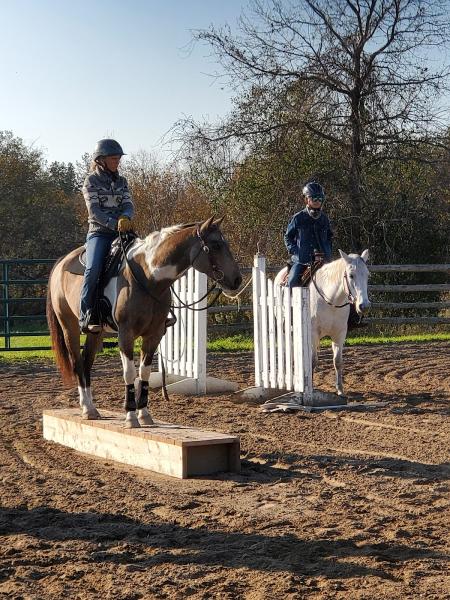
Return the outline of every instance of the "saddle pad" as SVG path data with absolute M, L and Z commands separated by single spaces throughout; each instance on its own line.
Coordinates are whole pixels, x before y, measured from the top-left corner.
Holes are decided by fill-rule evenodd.
M 73 274 L 80 275 L 84 275 L 85 268 L 84 259 L 85 253 L 85 249 L 81 248 L 79 253 L 74 256 L 69 262 L 66 266 L 65 270 Z

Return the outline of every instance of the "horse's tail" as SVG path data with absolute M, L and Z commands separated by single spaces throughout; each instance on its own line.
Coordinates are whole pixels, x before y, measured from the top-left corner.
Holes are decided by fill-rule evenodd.
M 64 337 L 63 330 L 53 307 L 51 292 L 51 278 L 55 268 L 61 259 L 60 258 L 54 266 L 50 274 L 48 282 L 48 288 L 46 306 L 47 321 L 50 332 L 53 350 L 56 364 L 61 374 L 64 383 L 68 385 L 72 383 L 74 379 L 74 377 L 68 348 Z

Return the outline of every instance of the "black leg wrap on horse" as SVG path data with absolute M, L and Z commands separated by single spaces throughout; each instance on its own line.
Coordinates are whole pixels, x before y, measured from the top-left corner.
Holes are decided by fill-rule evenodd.
M 148 403 L 148 395 L 149 385 L 148 381 L 143 381 L 139 379 L 138 385 L 137 396 L 137 409 L 142 409 L 147 407 Z
M 135 388 L 133 383 L 128 385 L 126 385 L 126 389 L 124 407 L 127 412 L 136 410 Z

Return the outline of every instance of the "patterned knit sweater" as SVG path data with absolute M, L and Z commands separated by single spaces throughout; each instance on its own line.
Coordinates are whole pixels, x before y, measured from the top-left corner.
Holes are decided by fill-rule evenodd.
M 96 232 L 110 232 L 117 231 L 117 224 L 120 216 L 126 216 L 132 219 L 134 214 L 134 207 L 126 179 L 117 173 L 112 173 L 97 167 L 94 171 L 87 176 L 84 182 L 82 190 L 88 211 L 89 233 Z

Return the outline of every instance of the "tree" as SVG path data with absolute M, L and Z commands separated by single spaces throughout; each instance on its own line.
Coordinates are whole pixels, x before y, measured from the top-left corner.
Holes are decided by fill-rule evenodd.
M 75 212 L 75 198 L 73 194 L 67 194 L 64 188 L 65 177 L 61 180 L 56 173 L 71 174 L 71 167 L 62 163 L 54 163 L 49 171 L 40 151 L 26 146 L 20 138 L 15 138 L 11 132 L 0 132 L 0 221 L 7 225 L 2 230 L 0 241 L 0 257 L 5 258 L 55 258 L 76 246 L 81 241 L 82 236 Z
M 212 146 L 232 141 L 236 156 L 249 151 L 249 144 L 272 143 L 287 131 L 304 129 L 313 139 L 328 140 L 347 161 L 347 193 L 351 209 L 351 229 L 352 247 L 360 251 L 365 242 L 362 223 L 368 199 L 366 191 L 366 173 L 372 164 L 400 159 L 404 161 L 424 159 L 424 147 L 445 147 L 441 134 L 445 115 L 440 100 L 447 87 L 450 68 L 427 60 L 427 52 L 449 43 L 449 1 L 429 0 L 299 0 L 289 3 L 278 0 L 255 0 L 250 14 L 241 16 L 239 35 L 233 35 L 228 27 L 200 30 L 194 37 L 210 45 L 218 58 L 231 85 L 241 93 L 237 109 L 228 120 L 213 126 L 185 120 L 177 124 L 176 131 L 184 140 L 187 151 L 208 154 Z

